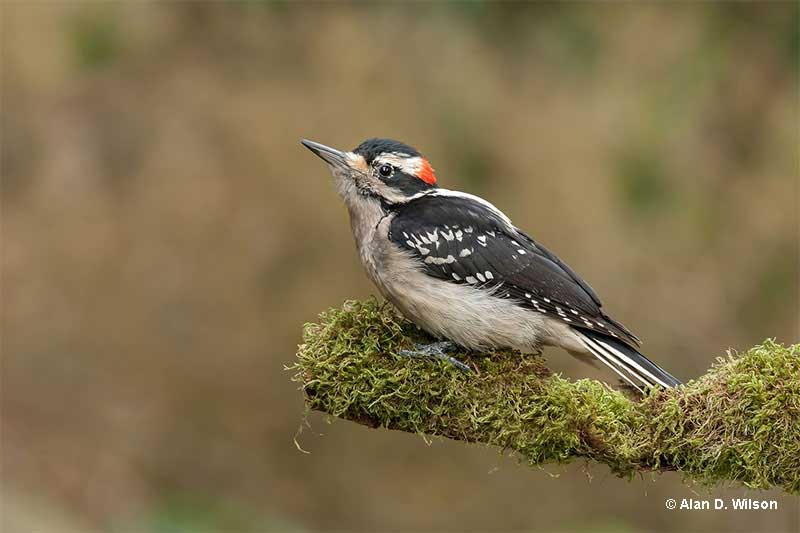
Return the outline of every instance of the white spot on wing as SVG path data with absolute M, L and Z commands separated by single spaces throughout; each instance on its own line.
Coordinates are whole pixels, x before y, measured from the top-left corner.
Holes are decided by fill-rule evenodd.
M 425 264 L 436 264 L 438 265 L 455 263 L 455 259 L 453 255 L 449 255 L 443 259 L 442 257 L 430 256 L 425 259 Z
M 477 283 L 477 279 L 472 276 L 467 276 L 466 279 L 467 283 L 472 284 L 473 284 Z
M 459 254 L 460 257 L 465 257 L 471 254 L 472 253 L 472 249 L 466 248 L 464 249 L 462 249 Z
M 424 255 L 428 255 L 426 254 L 430 253 L 430 249 L 424 247 L 420 245 L 418 247 L 419 252 L 423 254 Z
M 485 272 L 485 277 L 488 279 L 494 279 L 492 272 L 488 271 Z
M 455 273 L 452 273 L 452 276 L 455 280 L 460 281 L 461 279 L 459 275 Z
M 486 280 L 482 273 L 477 273 L 476 275 L 479 281 L 480 280 L 481 282 L 485 282 Z

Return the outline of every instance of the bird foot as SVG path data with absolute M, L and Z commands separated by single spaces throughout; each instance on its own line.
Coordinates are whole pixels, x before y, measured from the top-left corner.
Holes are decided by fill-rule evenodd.
M 435 360 L 440 360 L 448 362 L 463 371 L 468 372 L 472 371 L 466 364 L 451 356 L 446 353 L 458 350 L 457 345 L 449 341 L 440 341 L 427 344 L 415 343 L 415 350 L 399 350 L 399 355 L 412 358 L 425 358 Z

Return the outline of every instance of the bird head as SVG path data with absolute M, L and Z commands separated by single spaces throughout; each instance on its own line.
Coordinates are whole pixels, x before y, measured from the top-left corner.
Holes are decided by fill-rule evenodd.
M 335 179 L 339 193 L 348 203 L 362 200 L 366 197 L 390 204 L 401 203 L 418 194 L 436 187 L 436 177 L 430 164 L 417 150 L 399 141 L 375 138 L 364 141 L 352 151 L 345 152 L 308 140 L 302 140 L 302 144 L 316 154 L 328 164 Z

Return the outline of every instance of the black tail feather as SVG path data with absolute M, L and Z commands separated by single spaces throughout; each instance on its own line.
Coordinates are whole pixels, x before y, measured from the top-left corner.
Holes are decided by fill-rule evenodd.
M 619 340 L 605 334 L 590 330 L 575 328 L 578 334 L 586 347 L 589 351 L 626 381 L 639 390 L 656 386 L 667 388 L 678 386 L 681 382 L 640 353 L 635 349 Z

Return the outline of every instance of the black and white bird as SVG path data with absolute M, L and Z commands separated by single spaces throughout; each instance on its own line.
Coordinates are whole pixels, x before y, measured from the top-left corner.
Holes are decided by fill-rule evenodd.
M 545 346 L 556 346 L 590 362 L 596 357 L 639 391 L 655 386 L 672 387 L 681 383 L 638 351 L 640 340 L 629 330 L 603 312 L 601 302 L 594 290 L 558 257 L 513 224 L 509 218 L 489 202 L 471 194 L 439 188 L 431 165 L 415 148 L 390 139 L 368 139 L 348 153 L 306 139 L 301 142 L 329 165 L 338 191 L 349 212 L 351 227 L 361 260 L 368 275 L 382 293 L 403 315 L 442 342 L 419 347 L 416 353 L 447 359 L 460 367 L 466 366 L 444 353 L 457 345 L 472 350 L 511 348 L 527 353 Z

